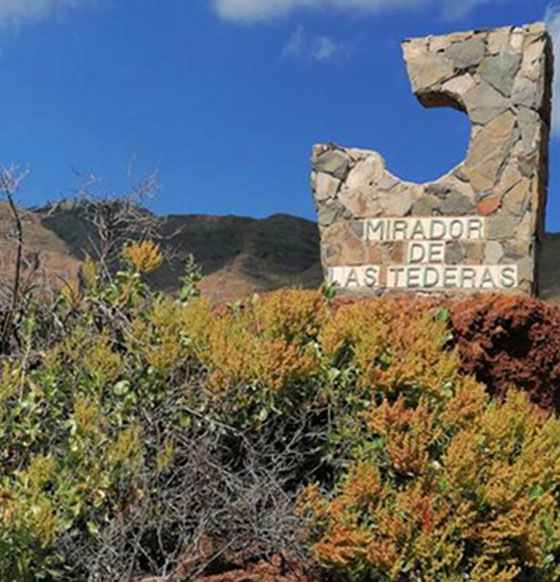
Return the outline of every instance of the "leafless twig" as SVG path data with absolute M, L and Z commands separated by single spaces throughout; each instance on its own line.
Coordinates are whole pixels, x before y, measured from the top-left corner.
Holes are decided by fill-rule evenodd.
M 14 319 L 18 310 L 20 302 L 20 291 L 23 256 L 23 249 L 24 239 L 22 220 L 14 199 L 16 194 L 19 190 L 21 184 L 28 174 L 28 169 L 22 169 L 14 165 L 10 166 L 2 166 L 0 170 L 0 194 L 4 196 L 7 200 L 15 227 L 16 235 L 16 258 L 15 260 L 10 303 L 6 310 L 2 324 L 2 330 L 0 340 L 0 352 L 5 353 L 9 352 L 9 347 L 12 335 L 14 332 Z

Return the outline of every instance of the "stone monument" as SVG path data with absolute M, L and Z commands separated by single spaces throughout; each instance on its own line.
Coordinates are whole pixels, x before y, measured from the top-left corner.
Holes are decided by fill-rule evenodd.
M 497 290 L 535 294 L 540 241 L 543 233 L 548 176 L 547 172 L 553 62 L 551 41 L 544 24 L 460 33 L 407 40 L 403 44 L 403 51 L 413 91 L 425 107 L 450 106 L 465 112 L 473 125 L 466 159 L 446 175 L 433 182 L 421 184 L 402 181 L 388 171 L 382 157 L 374 151 L 342 148 L 332 144 L 314 146 L 312 184 L 320 228 L 322 261 L 326 279 L 341 292 L 377 295 L 400 290 L 446 294 Z

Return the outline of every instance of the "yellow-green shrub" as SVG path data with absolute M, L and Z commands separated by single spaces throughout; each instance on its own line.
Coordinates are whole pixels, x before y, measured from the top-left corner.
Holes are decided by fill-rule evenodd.
M 256 386 L 274 400 L 281 391 L 306 381 L 310 377 L 317 373 L 318 364 L 317 351 L 314 341 L 321 326 L 327 319 L 327 301 L 317 292 L 287 291 L 268 294 L 235 308 L 223 308 L 214 312 L 206 300 L 198 300 L 186 308 L 182 323 L 182 331 L 189 341 L 191 355 L 208 370 L 208 387 L 214 392 L 223 396 L 233 391 L 237 392 L 241 402 L 251 403 L 251 398 L 246 389 L 254 392 Z
M 390 300 L 373 299 L 340 307 L 321 331 L 319 337 L 325 359 L 332 363 L 354 364 L 358 371 L 357 384 L 372 391 L 379 390 L 387 394 L 407 389 L 409 398 L 417 389 L 439 391 L 443 382 L 454 379 L 458 370 L 458 357 L 455 352 L 444 350 L 449 338 L 449 331 L 445 318 L 438 317 L 426 310 L 411 311 Z
M 408 404 L 404 395 L 390 402 L 385 396 L 367 415 L 368 438 L 379 442 L 377 457 L 355 460 L 332 495 L 321 492 L 317 486 L 309 487 L 302 499 L 302 510 L 310 514 L 315 556 L 336 572 L 341 580 L 422 580 L 427 582 L 539 580 L 553 582 L 560 576 L 558 561 L 560 549 L 560 421 L 531 405 L 524 393 L 510 392 L 505 403 L 491 402 L 482 387 L 467 378 L 459 379 L 451 394 L 438 396 L 426 394 L 413 404 Z

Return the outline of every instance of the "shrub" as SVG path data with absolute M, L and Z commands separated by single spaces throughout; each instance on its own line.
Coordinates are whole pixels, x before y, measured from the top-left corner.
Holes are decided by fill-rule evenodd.
M 526 297 L 516 297 L 504 295 L 482 295 L 472 299 L 466 299 L 451 305 L 452 322 L 460 352 L 463 370 L 467 373 L 473 374 L 490 389 L 493 394 L 504 395 L 511 386 L 527 391 L 532 401 L 548 409 L 560 410 L 560 309 L 556 306 Z
M 403 394 L 393 401 L 383 397 L 367 414 L 368 439 L 376 443 L 374 455 L 356 459 L 331 495 L 321 492 L 318 486 L 309 487 L 302 499 L 302 510 L 310 514 L 314 553 L 319 561 L 333 570 L 340 580 L 367 581 L 420 580 L 438 582 L 467 580 L 479 582 L 524 580 L 555 581 L 559 577 L 560 527 L 560 421 L 531 405 L 524 393 L 510 392 L 503 404 L 490 402 L 482 387 L 465 377 L 444 395 L 427 394 L 412 402 Z
M 6 360 L 0 378 L 0 531 L 0 579 L 5 582 L 47 580 L 111 582 L 149 573 L 178 576 L 185 568 L 185 552 L 196 553 L 197 545 L 209 536 L 216 549 L 196 566 L 199 571 L 220 560 L 226 548 L 242 557 L 305 554 L 301 521 L 293 513 L 294 498 L 304 474 L 315 474 L 321 464 L 323 431 L 317 423 L 325 404 L 317 398 L 320 387 L 316 336 L 325 318 L 327 305 L 320 293 L 287 292 L 214 312 L 196 293 L 188 276 L 179 301 L 151 293 L 141 277 L 159 260 L 156 246 L 141 242 L 125 250 L 126 267 L 105 283 L 91 261 L 84 266 L 84 286 L 64 289 L 51 305 L 32 304 L 22 328 L 27 329 L 21 352 Z
M 504 404 L 492 403 L 481 384 L 461 371 L 460 344 L 456 348 L 448 311 L 436 303 L 372 300 L 347 304 L 328 300 L 319 292 L 285 291 L 256 296 L 227 306 L 213 307 L 197 293 L 198 271 L 190 261 L 178 299 L 151 292 L 143 278 L 162 260 L 156 245 L 140 241 L 125 248 L 123 268 L 112 277 L 87 260 L 81 283 L 64 288 L 50 303 L 32 299 L 18 323 L 18 336 L 0 369 L 0 580 L 8 582 L 116 582 L 152 575 L 175 580 L 192 579 L 209 569 L 274 557 L 284 563 L 321 561 L 329 575 L 358 580 L 463 580 L 466 573 L 474 580 L 551 580 L 560 559 L 557 543 L 557 423 L 512 392 Z

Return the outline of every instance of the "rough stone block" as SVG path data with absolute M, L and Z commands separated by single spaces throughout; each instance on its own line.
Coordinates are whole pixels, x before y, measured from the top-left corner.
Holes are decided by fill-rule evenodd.
M 499 54 L 487 56 L 482 62 L 478 68 L 478 72 L 481 77 L 504 96 L 508 98 L 511 94 L 517 71 L 521 65 L 521 55 L 506 53 L 499 53 Z
M 339 149 L 328 149 L 316 157 L 313 164 L 315 171 L 330 174 L 335 177 L 341 179 L 345 177 L 350 163 L 350 157 L 343 151 Z
M 478 65 L 484 57 L 486 53 L 486 46 L 483 40 L 477 35 L 475 35 L 470 38 L 454 43 L 447 49 L 446 54 L 453 62 L 456 69 L 466 69 Z

